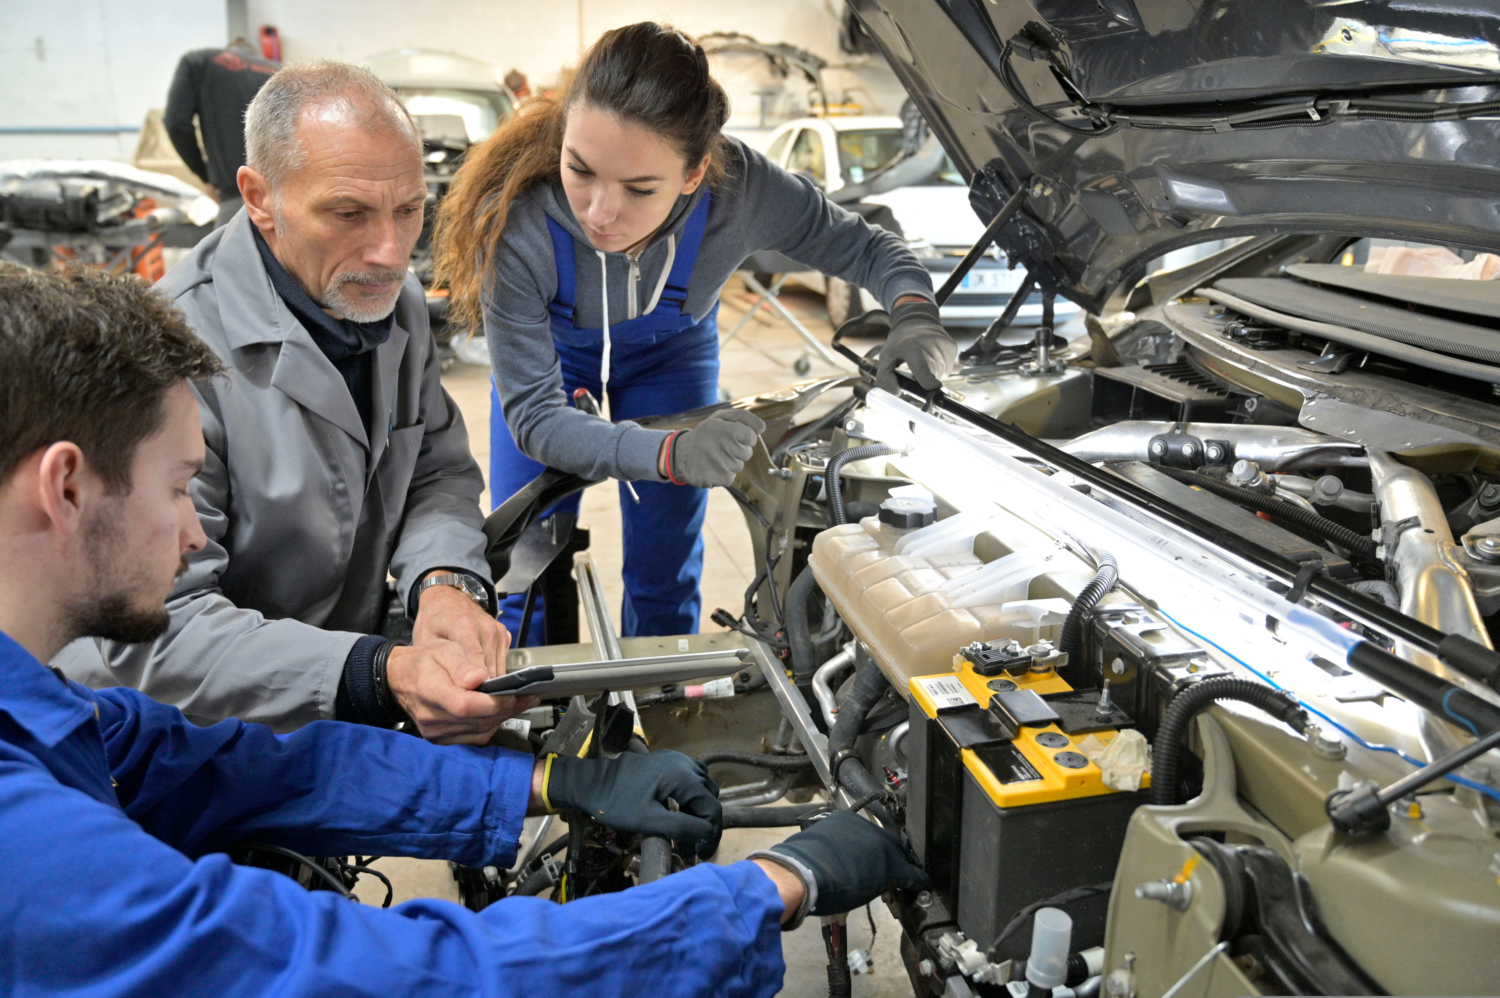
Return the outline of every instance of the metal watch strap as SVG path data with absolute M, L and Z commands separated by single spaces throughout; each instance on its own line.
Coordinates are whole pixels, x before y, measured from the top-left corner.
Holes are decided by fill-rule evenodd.
M 417 585 L 416 592 L 417 597 L 430 587 L 441 585 L 458 589 L 487 611 L 490 612 L 489 601 L 482 585 L 474 582 L 474 577 L 467 573 L 445 572 L 430 575 Z M 478 589 L 477 594 L 470 586 Z

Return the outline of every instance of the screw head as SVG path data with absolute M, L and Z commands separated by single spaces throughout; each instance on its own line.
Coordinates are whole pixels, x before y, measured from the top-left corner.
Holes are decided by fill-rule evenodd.
M 1206 455 L 1209 460 L 1214 461 L 1220 460 L 1223 456 L 1223 449 L 1217 445 L 1211 445 L 1206 448 Z
M 1476 548 L 1485 554 L 1494 555 L 1500 555 L 1500 537 L 1492 536 L 1486 536 L 1476 540 Z
M 916 903 L 919 907 L 926 908 L 932 905 L 934 897 L 931 891 L 922 891 L 917 895 Z
M 1116 656 L 1111 663 L 1111 671 L 1117 675 L 1124 675 L 1127 669 L 1126 665 L 1123 658 Z
M 1162 441 L 1158 440 L 1152 442 L 1150 446 L 1150 452 L 1154 455 L 1163 455 L 1166 450 L 1166 444 Z
M 1180 452 L 1184 457 L 1189 458 L 1193 457 L 1196 452 L 1196 448 L 1194 444 L 1190 443 L 1183 443 L 1180 448 Z

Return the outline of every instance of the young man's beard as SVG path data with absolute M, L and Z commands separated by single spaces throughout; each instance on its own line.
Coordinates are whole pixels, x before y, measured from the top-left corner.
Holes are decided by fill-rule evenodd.
M 75 605 L 70 612 L 74 632 L 80 636 L 95 637 L 127 644 L 137 644 L 153 641 L 166 631 L 170 623 L 170 617 L 164 603 L 149 608 L 137 605 L 127 593 L 116 591 L 112 593 L 104 593 Z
M 123 564 L 118 516 L 98 515 L 86 529 L 84 540 L 94 575 L 94 582 L 87 594 L 73 602 L 68 609 L 71 634 L 77 637 L 95 637 L 122 643 L 134 644 L 152 641 L 164 634 L 171 621 L 164 602 L 151 595 L 141 595 L 155 589 L 153 581 Z M 179 562 L 177 576 L 186 571 L 186 559 Z

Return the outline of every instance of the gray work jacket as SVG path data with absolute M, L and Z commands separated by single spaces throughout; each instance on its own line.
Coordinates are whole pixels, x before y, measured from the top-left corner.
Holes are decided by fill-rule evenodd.
M 484 485 L 458 408 L 442 387 L 422 289 L 412 276 L 400 296 L 389 340 L 374 351 L 373 440 L 344 381 L 272 287 L 243 209 L 228 225 L 210 234 L 157 285 L 228 367 L 228 374 L 197 388 L 207 449 L 206 465 L 191 489 L 209 544 L 192 556 L 168 603 L 172 622 L 166 635 L 150 645 L 127 646 L 103 641 L 74 642 L 55 661 L 69 676 L 95 687 L 129 685 L 177 707 L 198 724 L 236 717 L 286 730 L 332 716 L 343 665 L 354 642 L 377 628 L 390 573 L 404 603 L 415 580 L 436 567 L 459 569 L 489 579 L 479 498 Z

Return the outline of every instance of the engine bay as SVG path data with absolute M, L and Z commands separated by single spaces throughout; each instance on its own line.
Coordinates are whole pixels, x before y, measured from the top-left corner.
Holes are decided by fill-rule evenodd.
M 794 825 L 831 806 L 857 809 L 902 835 L 933 880 L 932 890 L 887 899 L 902 928 L 901 953 L 917 995 L 1023 994 L 1037 910 L 1061 907 L 1071 918 L 1067 995 L 1483 993 L 1500 981 L 1500 773 L 1491 735 L 1500 725 L 1492 635 L 1500 596 L 1500 427 L 1488 382 L 1460 379 L 1397 351 L 1379 353 L 1298 327 L 1343 316 L 1347 330 L 1399 320 L 1452 361 L 1458 340 L 1495 338 L 1489 303 L 1438 302 L 1369 281 L 1355 267 L 1306 263 L 1310 242 L 1334 260 L 1350 240 L 1251 239 L 1181 271 L 1140 283 L 1122 309 L 1068 346 L 1039 331 L 1032 343 L 976 348 L 939 392 L 884 392 L 858 377 L 818 380 L 739 402 L 767 419 L 764 447 L 733 486 L 757 553 L 757 575 L 741 612 L 718 612 L 727 632 L 659 639 L 614 639 L 586 550 L 572 552 L 572 570 L 594 643 L 525 649 L 512 667 L 641 656 L 745 654 L 740 672 L 705 682 L 646 685 L 553 713 L 548 747 L 626 749 L 632 732 L 716 764 L 728 827 Z M 495 895 L 549 880 L 535 857 L 554 851 L 597 859 L 592 890 L 614 889 L 690 861 L 594 830 L 570 827 L 568 849 L 534 846 Z

